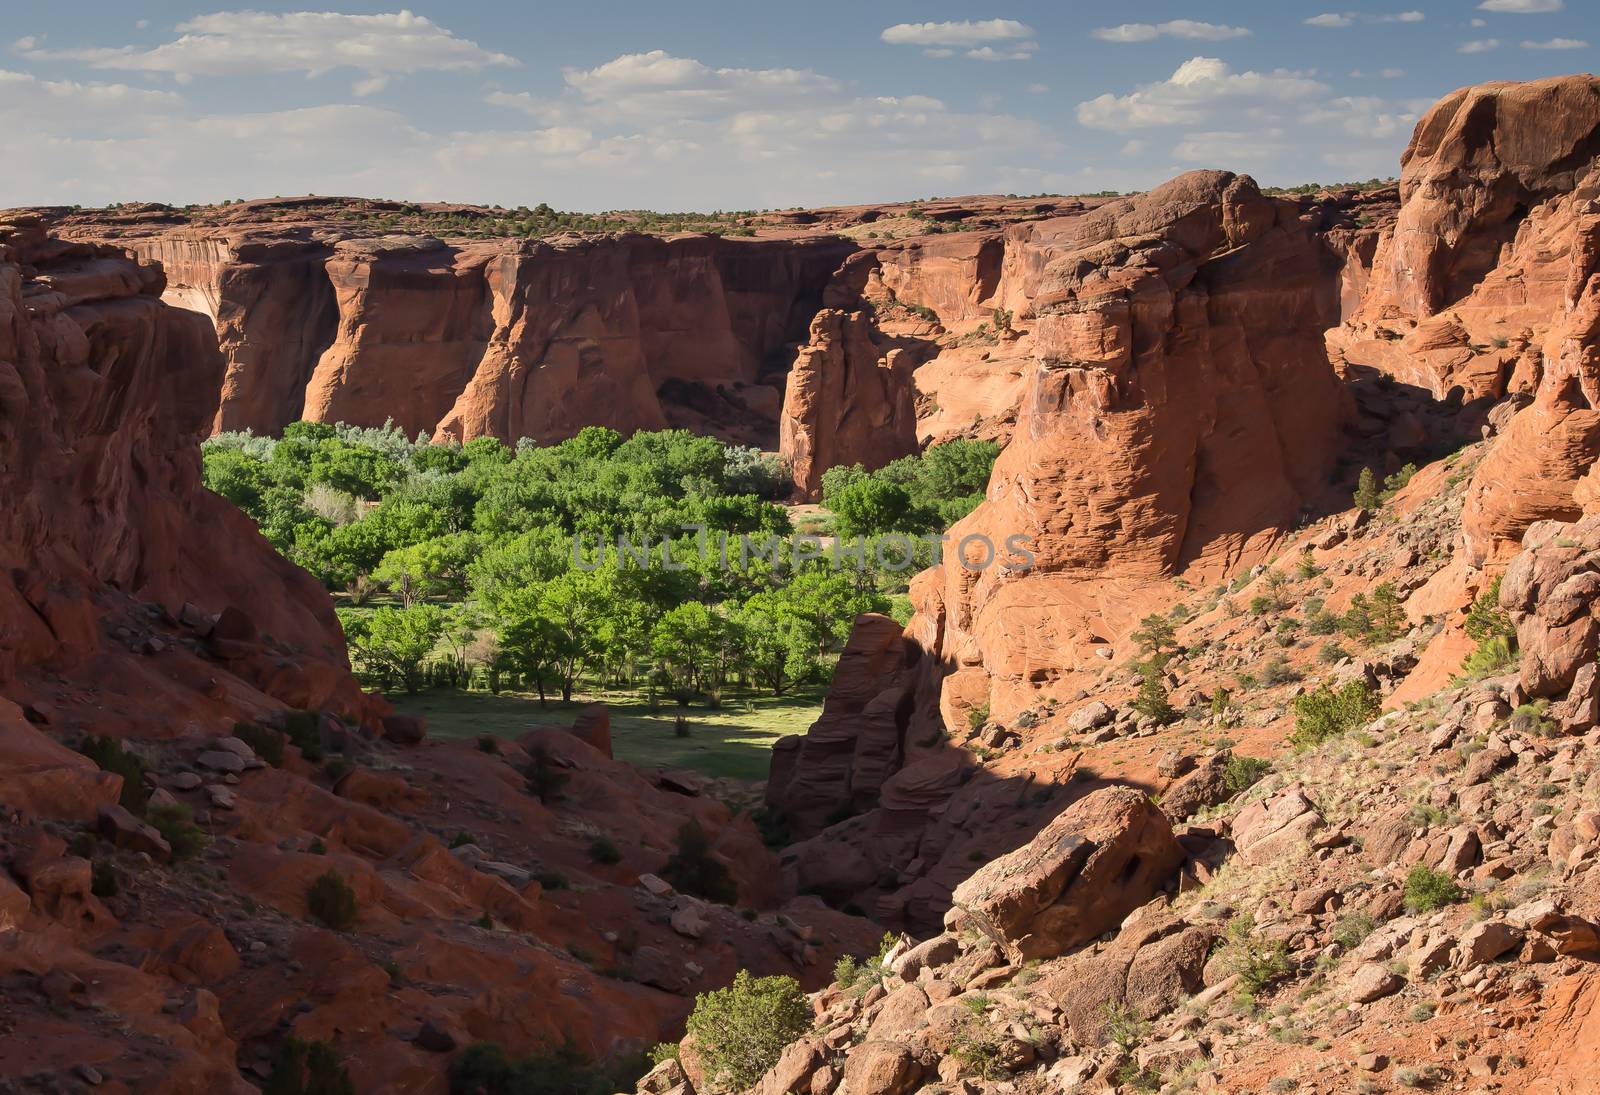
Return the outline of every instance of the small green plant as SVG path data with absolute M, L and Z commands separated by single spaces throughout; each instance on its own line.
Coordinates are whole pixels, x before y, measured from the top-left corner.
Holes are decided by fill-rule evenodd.
M 1346 648 L 1336 641 L 1330 641 L 1322 645 L 1318 652 L 1318 658 L 1321 663 L 1331 665 L 1336 664 L 1350 657 L 1350 653 Z
M 1347 951 L 1353 949 L 1366 939 L 1375 928 L 1375 923 L 1372 917 L 1364 913 L 1357 912 L 1341 916 L 1335 923 L 1332 934 L 1332 939 Z
M 354 890 L 332 869 L 315 878 L 307 889 L 307 906 L 312 917 L 330 929 L 344 932 L 354 924 L 357 914 L 357 905 Z
M 324 756 L 321 737 L 321 714 L 313 710 L 295 710 L 288 713 L 284 719 L 285 732 L 290 742 L 298 748 L 303 758 L 310 763 L 320 762 Z
M 967 713 L 967 720 L 970 729 L 975 730 L 989 721 L 991 708 L 986 700 L 984 703 L 971 707 Z
M 1418 471 L 1417 465 L 1408 462 L 1396 472 L 1385 478 L 1381 500 L 1385 502 L 1389 500 L 1406 486 Z
M 527 791 L 545 804 L 560 800 L 562 791 L 570 777 L 558 768 L 554 759 L 543 746 L 535 746 L 530 752 L 530 759 L 524 770 Z
M 1102 1014 L 1106 1040 L 1126 1053 L 1132 1053 L 1149 1033 L 1149 1024 L 1132 1007 L 1120 1000 L 1112 1000 L 1105 1005 Z
M 1459 674 L 1460 679 L 1470 681 L 1496 675 L 1510 670 L 1516 663 L 1516 654 L 1512 640 L 1502 635 L 1495 635 L 1479 642 L 1474 650 L 1463 661 Z
M 109 737 L 88 736 L 80 745 L 79 751 L 103 770 L 121 776 L 123 781 L 119 801 L 120 805 L 139 816 L 143 815 L 148 793 L 144 783 L 145 765 L 141 758 L 125 750 L 120 740 Z
M 662 869 L 661 876 L 681 891 L 721 904 L 734 904 L 737 900 L 737 886 L 726 866 L 711 855 L 711 840 L 695 818 L 690 818 L 679 830 L 678 847 Z
M 1313 550 L 1308 547 L 1303 550 L 1296 564 L 1296 574 L 1302 580 L 1308 580 L 1316 577 L 1323 572 L 1316 564 Z
M 306 1041 L 290 1035 L 280 1043 L 273 1055 L 271 1070 L 261 1089 L 263 1095 L 355 1095 L 355 1085 L 348 1071 L 333 1048 L 322 1041 Z
M 120 889 L 119 878 L 113 865 L 107 861 L 101 860 L 93 863 L 91 871 L 91 892 L 94 896 L 104 898 L 113 897 L 117 895 Z
M 1240 996 L 1253 1000 L 1261 991 L 1291 972 L 1286 945 L 1281 941 L 1266 940 L 1256 935 L 1254 918 L 1245 913 L 1230 921 L 1221 954 L 1225 968 L 1239 976 L 1238 991 Z
M 1294 705 L 1296 727 L 1289 737 L 1289 742 L 1299 748 L 1312 747 L 1364 724 L 1376 716 L 1379 708 L 1377 696 L 1364 682 L 1356 680 L 1336 689 L 1326 681 L 1313 691 L 1295 698 Z
M 1407 909 L 1414 913 L 1428 912 L 1460 901 L 1463 895 L 1461 889 L 1450 875 L 1429 868 L 1423 864 L 1418 864 L 1411 868 L 1406 878 L 1404 888 L 1404 898 Z
M 613 865 L 619 863 L 622 858 L 621 852 L 613 841 L 604 835 L 593 838 L 588 847 L 588 853 L 592 862 L 603 865 Z
M 195 858 L 204 850 L 207 841 L 205 835 L 193 822 L 193 814 L 189 807 L 181 804 L 150 806 L 145 812 L 145 820 L 155 828 L 171 848 L 173 861 L 183 861 Z
M 1162 680 L 1160 670 L 1148 665 L 1142 673 L 1142 680 L 1137 696 L 1130 706 L 1139 713 L 1162 725 L 1172 722 L 1177 713 L 1168 700 L 1166 690 Z
M 1357 487 L 1354 493 L 1353 502 L 1357 508 L 1368 511 L 1375 510 L 1380 506 L 1381 500 L 1376 476 L 1372 468 L 1363 468 L 1359 473 Z
M 276 731 L 250 722 L 237 722 L 233 729 L 233 735 L 246 743 L 260 759 L 274 767 L 281 767 L 284 759 L 284 737 Z
M 1224 718 L 1228 713 L 1232 705 L 1230 690 L 1225 687 L 1218 685 L 1213 692 L 1210 701 L 1211 712 L 1214 718 Z
M 1231 753 L 1224 765 L 1223 776 L 1224 788 L 1230 798 L 1243 792 L 1263 778 L 1271 769 L 1271 762 L 1263 758 L 1250 757 Z
M 747 970 L 739 970 L 730 986 L 698 995 L 686 1031 L 692 1037 L 704 1072 L 715 1091 L 742 1091 L 754 1085 L 776 1062 L 786 1045 L 810 1029 L 812 1013 L 805 994 L 796 980 L 787 976 L 753 977 Z

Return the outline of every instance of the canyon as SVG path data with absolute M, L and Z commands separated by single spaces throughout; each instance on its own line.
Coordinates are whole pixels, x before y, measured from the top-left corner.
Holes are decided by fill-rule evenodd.
M 274 199 L 206 209 L 23 210 L 0 216 L 0 1082 L 143 1092 L 251 1091 L 288 1036 L 335 1046 L 363 1091 L 443 1092 L 454 1052 L 482 1040 L 521 1054 L 566 1038 L 599 1059 L 678 1039 L 695 999 L 743 970 L 798 978 L 814 1018 L 751 1090 L 778 1095 L 1177 1090 L 1346 1092 L 1436 1084 L 1556 1095 L 1594 1090 L 1600 1055 L 1600 491 L 1600 79 L 1575 77 L 1458 90 L 1421 118 L 1394 187 L 1274 196 L 1232 171 L 1191 171 L 1143 194 L 1075 199 L 975 198 L 752 215 L 741 236 L 614 234 L 483 240 L 426 231 L 428 215 L 480 213 L 343 199 Z M 199 441 L 217 429 L 275 433 L 299 418 L 399 426 L 443 439 L 561 439 L 586 426 L 687 429 L 782 452 L 798 499 L 815 499 L 829 467 L 881 464 L 945 439 L 982 436 L 1004 444 L 981 506 L 951 529 L 945 559 L 912 581 L 910 620 L 857 619 L 816 723 L 777 743 L 764 798 L 777 840 L 699 780 L 614 761 L 594 710 L 574 730 L 540 729 L 494 747 L 436 740 L 355 683 L 328 595 L 200 482 Z M 733 905 L 694 899 L 663 880 L 676 835 L 692 822 L 739 887 Z M 651 1095 L 712 1095 L 724 1088 L 688 1036 L 639 1083 Z M 180 808 L 206 842 L 181 870 L 176 844 L 126 807 Z M 350 923 L 320 924 L 308 888 L 330 868 L 354 882 Z M 1031 568 L 968 565 L 963 540 L 1032 543 Z M 1310 714 L 1357 695 L 1373 701 L 1345 731 L 1307 740 Z M 136 747 L 141 763 L 118 774 L 81 751 L 102 736 Z M 892 932 L 865 982 L 835 979 L 837 958 L 867 954 Z M 116 848 L 118 885 L 97 881 L 85 832 Z M 554 767 L 567 793 L 536 794 L 526 772 Z M 609 864 L 589 853 L 601 832 L 620 850 Z

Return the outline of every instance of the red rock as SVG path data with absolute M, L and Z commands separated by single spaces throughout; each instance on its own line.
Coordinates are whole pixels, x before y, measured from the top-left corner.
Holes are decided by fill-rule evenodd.
M 1110 787 L 1089 794 L 1060 814 L 1023 848 L 987 863 L 955 889 L 953 910 L 945 917 L 949 931 L 973 920 L 1001 938 L 1016 960 L 1056 956 L 1110 929 L 1162 887 L 1186 857 L 1165 818 L 1146 795 L 1126 787 Z

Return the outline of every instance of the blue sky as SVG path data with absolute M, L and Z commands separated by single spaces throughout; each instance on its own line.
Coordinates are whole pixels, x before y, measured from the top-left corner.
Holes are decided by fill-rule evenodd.
M 1417 115 L 1442 94 L 1469 83 L 1594 70 L 1600 14 L 1592 0 L 1467 0 L 1347 7 L 1340 2 L 910 3 L 888 0 L 728 3 L 709 0 L 590 0 L 583 2 L 340 3 L 326 8 L 260 3 L 245 11 L 209 4 L 82 1 L 13 7 L 0 48 L 0 205 L 144 200 L 183 202 L 306 192 L 596 209 L 718 209 L 877 201 L 976 192 L 1082 192 L 1144 188 L 1191 167 L 1246 170 L 1268 185 L 1392 175 Z

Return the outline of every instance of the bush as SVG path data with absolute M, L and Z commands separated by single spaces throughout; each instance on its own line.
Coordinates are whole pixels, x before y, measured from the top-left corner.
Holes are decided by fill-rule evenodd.
M 104 898 L 116 896 L 120 888 L 118 875 L 112 864 L 103 860 L 93 862 L 91 876 L 91 892 L 94 896 Z
M 1368 937 L 1374 929 L 1375 923 L 1372 917 L 1363 913 L 1353 913 L 1341 917 L 1336 921 L 1331 937 L 1346 950 L 1352 950 Z
M 725 865 L 711 855 L 709 838 L 696 819 L 690 818 L 679 831 L 677 849 L 662 869 L 661 876 L 681 891 L 714 902 L 731 905 L 737 901 L 737 886 Z
M 1146 667 L 1142 674 L 1143 679 L 1136 697 L 1130 706 L 1136 711 L 1162 725 L 1169 723 L 1175 718 L 1176 712 L 1169 702 L 1159 670 L 1153 667 Z
M 143 816 L 148 796 L 144 783 L 145 765 L 139 757 L 125 750 L 121 742 L 113 738 L 89 736 L 80 745 L 79 751 L 103 770 L 121 776 L 123 781 L 119 803 L 135 815 Z
M 1296 727 L 1288 740 L 1299 748 L 1311 747 L 1365 724 L 1377 715 L 1380 706 L 1376 695 L 1363 681 L 1351 681 L 1338 690 L 1325 682 L 1313 691 L 1296 698 L 1294 704 Z
M 1223 964 L 1230 972 L 1239 975 L 1239 994 L 1252 998 L 1262 990 L 1289 973 L 1290 967 L 1286 945 L 1280 941 L 1270 941 L 1259 938 L 1255 933 L 1254 917 L 1245 914 L 1236 917 L 1229 923 L 1222 955 Z
M 324 753 L 321 742 L 321 716 L 318 712 L 309 710 L 297 710 L 289 713 L 285 719 L 285 730 L 289 739 L 300 751 L 303 758 L 309 762 L 315 763 L 323 759 Z
M 271 1071 L 262 1087 L 262 1095 L 355 1095 L 356 1088 L 350 1074 L 332 1047 L 321 1041 L 309 1042 L 290 1036 L 281 1043 L 274 1054 Z
M 1265 759 L 1232 754 L 1225 763 L 1223 775 L 1224 787 L 1230 797 L 1241 793 L 1258 782 L 1271 770 L 1271 762 Z
M 597 864 L 611 865 L 621 862 L 622 854 L 613 841 L 604 836 L 598 836 L 589 843 L 588 852 L 590 859 Z
M 1406 878 L 1404 890 L 1406 907 L 1413 913 L 1425 913 L 1458 902 L 1463 896 L 1461 889 L 1449 874 L 1433 870 L 1422 864 L 1417 864 L 1411 869 Z
M 1357 487 L 1353 499 L 1354 505 L 1359 508 L 1368 511 L 1377 509 L 1381 501 L 1376 475 L 1371 468 L 1363 468 L 1359 474 Z
M 1463 661 L 1459 676 L 1466 680 L 1475 680 L 1509 671 L 1517 662 L 1516 654 L 1510 639 L 1502 635 L 1493 635 L 1479 642 L 1478 646 Z
M 989 721 L 991 708 L 989 702 L 985 702 L 970 708 L 967 713 L 969 729 L 976 730 Z
M 806 996 L 794 978 L 782 976 L 755 978 L 742 969 L 727 988 L 697 995 L 694 1011 L 688 1019 L 687 1032 L 693 1038 L 698 1056 L 713 1091 L 743 1091 L 756 1083 L 777 1061 L 784 1047 L 810 1029 L 812 1014 Z
M 314 880 L 307 889 L 307 902 L 309 911 L 314 918 L 332 930 L 345 931 L 354 924 L 358 912 L 354 890 L 335 871 L 329 870 Z
M 1282 655 L 1275 655 L 1261 668 L 1260 679 L 1263 684 L 1269 687 L 1292 683 L 1300 680 L 1302 675 L 1288 663 L 1287 659 Z
M 569 780 L 569 776 L 558 768 L 554 759 L 543 746 L 535 746 L 530 752 L 530 759 L 524 770 L 527 791 L 545 804 L 560 799 L 561 790 Z
M 284 756 L 284 738 L 277 731 L 247 722 L 237 722 L 233 729 L 233 735 L 248 744 L 258 757 L 274 767 L 281 767 Z
M 567 1037 L 561 1044 L 539 1048 L 521 1058 L 512 1058 L 496 1043 L 482 1042 L 469 1045 L 451 1063 L 448 1070 L 449 1095 L 604 1095 L 621 1090 L 631 1090 L 645 1069 L 646 1056 L 640 1055 L 608 1067 L 593 1063 L 576 1043 Z
M 146 810 L 145 820 L 160 832 L 171 848 L 174 861 L 188 860 L 198 856 L 205 846 L 206 838 L 202 832 L 193 822 L 192 811 L 186 806 L 178 804 L 153 807 Z

